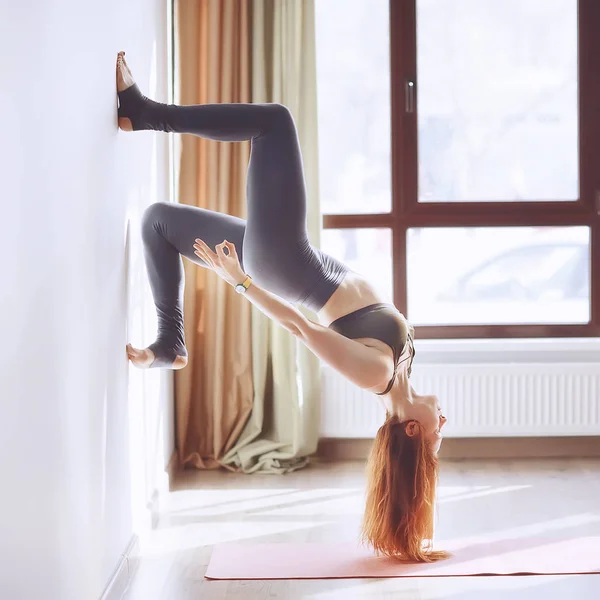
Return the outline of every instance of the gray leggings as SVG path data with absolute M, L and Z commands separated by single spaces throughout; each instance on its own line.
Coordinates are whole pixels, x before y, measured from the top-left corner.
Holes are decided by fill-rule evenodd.
M 194 134 L 204 138 L 228 142 L 251 140 L 251 153 L 247 175 L 247 220 L 187 205 L 168 203 L 155 203 L 144 212 L 142 228 L 146 264 L 158 317 L 158 337 L 151 347 L 156 357 L 153 367 L 170 366 L 177 355 L 186 356 L 183 323 L 183 269 L 181 255 L 200 265 L 206 266 L 193 252 L 194 238 L 203 239 L 212 249 L 226 239 L 235 244 L 244 270 L 262 287 L 292 303 L 300 304 L 316 312 L 321 309 L 337 288 L 347 271 L 345 265 L 310 245 L 306 229 L 306 196 L 302 160 L 295 124 L 288 108 L 278 104 L 223 104 L 188 106 L 163 105 L 137 96 L 128 102 L 137 102 L 134 129 L 150 129 Z

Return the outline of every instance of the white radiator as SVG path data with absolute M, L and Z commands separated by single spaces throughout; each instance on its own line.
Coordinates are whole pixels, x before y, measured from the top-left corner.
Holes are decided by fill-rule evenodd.
M 444 437 L 496 437 L 600 435 L 600 364 L 574 364 L 555 364 L 420 365 L 415 367 L 411 379 L 414 389 L 419 393 L 435 393 L 448 420 L 444 428 Z M 347 382 L 328 367 L 324 365 L 321 428 L 321 438 L 372 438 L 386 416 L 377 397 L 362 390 Z

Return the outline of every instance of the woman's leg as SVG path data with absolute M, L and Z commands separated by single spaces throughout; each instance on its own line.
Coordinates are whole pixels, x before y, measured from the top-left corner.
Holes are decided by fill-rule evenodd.
M 127 120 L 134 130 L 147 129 L 191 134 L 218 141 L 234 141 L 251 140 L 251 154 L 247 175 L 247 224 L 244 246 L 247 272 L 262 286 L 292 302 L 301 302 L 324 276 L 323 269 L 331 264 L 324 265 L 323 257 L 309 243 L 306 228 L 306 193 L 302 160 L 296 128 L 288 108 L 278 104 L 218 104 L 187 106 L 168 105 L 152 101 L 142 95 L 120 55 L 119 62 L 124 73 L 123 86 L 130 85 L 119 93 L 120 107 L 119 112 L 120 122 Z M 329 290 L 323 290 L 330 295 L 335 290 L 336 282 L 328 281 Z
M 136 115 L 132 120 L 136 128 L 147 128 L 191 134 L 218 141 L 234 141 L 251 140 L 251 152 L 247 175 L 247 223 L 244 244 L 247 271 L 261 286 L 293 303 L 300 303 L 317 312 L 334 292 L 347 270 L 344 265 L 314 249 L 309 241 L 306 228 L 306 191 L 301 153 L 295 124 L 288 108 L 277 104 L 222 104 L 187 106 L 165 105 L 145 99 L 138 90 L 131 87 L 125 93 L 131 93 L 140 103 L 136 111 L 122 114 Z
M 129 350 L 131 359 L 139 366 L 182 368 L 187 362 L 187 351 L 185 345 L 183 315 L 184 272 L 181 255 L 204 267 L 204 262 L 194 254 L 193 246 L 195 238 L 201 238 L 212 248 L 226 239 L 242 249 L 246 222 L 241 219 L 199 208 L 179 204 L 158 202 L 152 205 L 145 211 L 142 222 L 142 233 L 145 260 L 152 292 L 157 311 L 158 331 L 156 341 L 143 351 Z M 243 265 L 243 255 L 240 249 L 240 260 Z
M 247 176 L 247 220 L 245 230 L 236 237 L 231 234 L 220 234 L 214 244 L 204 238 L 212 247 L 226 239 L 234 242 L 243 260 L 244 269 L 263 287 L 293 303 L 301 303 L 317 313 L 335 291 L 348 269 L 343 264 L 313 248 L 309 242 L 306 227 L 306 194 L 302 159 L 295 124 L 288 109 L 278 104 L 222 104 L 187 106 L 166 105 L 149 100 L 139 90 L 120 55 L 118 64 L 119 126 L 125 129 L 147 129 L 192 134 L 218 141 L 251 141 L 251 153 Z M 162 251 L 156 251 L 148 262 L 150 271 L 154 268 L 159 285 L 155 294 L 159 319 L 163 325 L 162 334 L 159 326 L 159 338 L 153 347 L 163 354 L 163 348 L 170 348 L 166 362 L 182 344 L 182 331 L 177 334 L 175 323 L 181 324 L 181 301 L 176 299 L 177 294 L 181 295 L 182 278 L 168 274 L 163 278 L 160 274 L 168 268 L 160 257 Z M 193 238 L 203 237 L 202 230 L 194 229 L 195 233 L 182 233 L 182 227 L 170 226 L 169 245 L 198 263 L 192 252 Z M 169 288 L 166 296 L 160 291 Z
M 147 129 L 190 134 L 217 141 L 251 141 L 251 152 L 247 176 L 248 226 L 250 230 L 256 229 L 257 238 L 275 239 L 290 246 L 306 238 L 306 194 L 302 159 L 295 125 L 288 108 L 278 104 L 215 104 L 188 106 L 166 105 L 146 99 L 135 85 L 120 94 L 123 111 L 119 114 L 129 114 L 135 130 Z

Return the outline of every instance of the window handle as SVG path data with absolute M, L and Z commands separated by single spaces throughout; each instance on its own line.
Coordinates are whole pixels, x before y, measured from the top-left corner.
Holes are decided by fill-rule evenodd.
M 415 104 L 415 82 L 411 80 L 407 80 L 405 83 L 405 113 L 413 113 Z

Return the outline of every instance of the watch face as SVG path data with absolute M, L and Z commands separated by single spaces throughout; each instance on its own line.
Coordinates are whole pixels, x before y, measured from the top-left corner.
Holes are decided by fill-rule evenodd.
M 235 291 L 239 293 L 245 293 L 246 289 L 244 285 L 242 284 L 237 284 L 235 287 Z

